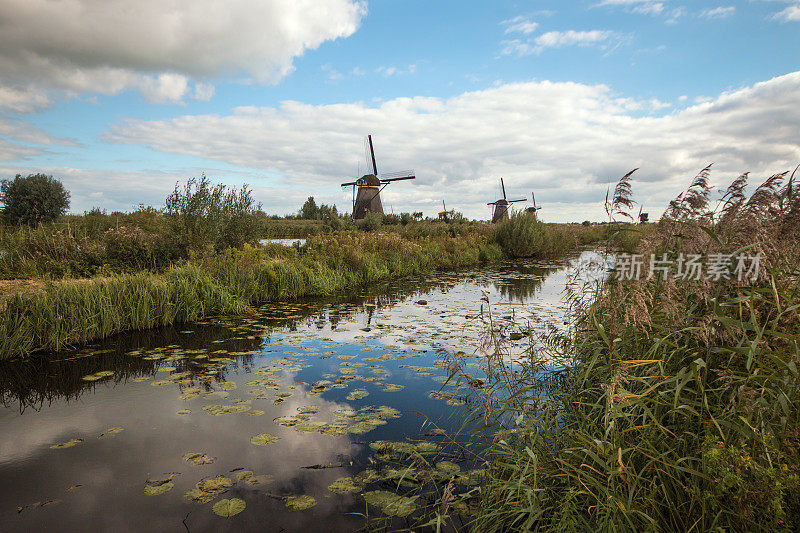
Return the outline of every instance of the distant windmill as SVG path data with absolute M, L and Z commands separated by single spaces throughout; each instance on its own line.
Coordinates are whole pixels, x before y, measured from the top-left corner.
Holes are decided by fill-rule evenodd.
M 541 206 L 537 206 L 535 200 L 535 196 L 533 192 L 532 191 L 532 195 L 533 207 L 530 207 L 526 208 L 526 212 L 535 214 L 537 211 L 541 209 Z
M 352 216 L 353 220 L 364 219 L 367 212 L 383 214 L 383 208 L 380 197 L 380 193 L 390 182 L 415 179 L 414 170 L 389 173 L 378 175 L 371 135 L 367 135 L 367 168 L 372 171 L 353 182 L 342 183 L 342 187 L 353 186 L 353 203 Z
M 508 216 L 508 212 L 509 204 L 519 202 L 524 202 L 528 200 L 524 199 L 520 199 L 508 201 L 506 195 L 503 179 L 501 177 L 501 187 L 503 195 L 502 199 L 499 199 L 494 202 L 488 203 L 486 204 L 494 206 L 493 208 L 492 223 L 496 223 Z
M 446 221 L 453 217 L 455 213 L 455 210 L 448 211 L 446 208 L 445 202 L 446 201 L 442 200 L 443 207 L 443 211 L 438 213 L 438 218 L 441 220 Z

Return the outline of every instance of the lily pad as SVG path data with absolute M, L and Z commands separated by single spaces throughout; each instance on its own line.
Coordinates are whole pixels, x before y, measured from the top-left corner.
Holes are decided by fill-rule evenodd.
M 215 494 L 223 492 L 234 485 L 231 479 L 219 475 L 215 477 L 203 479 L 197 483 L 197 488 L 204 492 Z
M 255 445 L 264 446 L 268 444 L 271 444 L 279 440 L 279 437 L 269 434 L 263 433 L 254 436 L 250 438 L 250 442 Z
M 385 392 L 394 392 L 399 391 L 404 389 L 405 387 L 404 385 L 392 384 L 387 384 L 385 388 L 382 390 Z
M 211 464 L 214 462 L 215 458 L 203 453 L 195 452 L 189 452 L 182 456 L 183 460 L 197 466 L 207 464 Z
M 173 489 L 175 484 L 171 481 L 168 482 L 161 484 L 156 485 L 146 484 L 143 490 L 143 494 L 150 496 L 154 496 L 163 494 Z
M 206 492 L 198 488 L 194 488 L 184 493 L 184 498 L 197 503 L 207 503 L 213 499 L 217 495 L 213 493 Z
M 87 381 L 96 381 L 104 378 L 109 377 L 114 375 L 114 371 L 107 370 L 105 371 L 100 371 L 93 374 L 86 375 L 82 377 L 82 380 Z
M 357 388 L 352 391 L 348 394 L 346 398 L 351 401 L 355 400 L 359 400 L 364 398 L 368 396 L 369 394 L 367 390 L 363 388 Z
M 316 505 L 316 499 L 310 496 L 304 495 L 289 495 L 286 500 L 286 507 L 296 510 L 303 510 L 308 509 Z
M 235 515 L 243 511 L 246 507 L 244 500 L 237 498 L 233 498 L 229 499 L 223 499 L 215 503 L 212 508 L 213 512 L 218 515 L 227 518 Z
M 50 446 L 51 449 L 59 449 L 68 448 L 76 445 L 84 441 L 82 440 L 84 439 L 72 439 L 68 441 L 61 443 L 55 444 Z
M 371 491 L 364 494 L 364 498 L 368 504 L 378 507 L 387 515 L 392 516 L 404 517 L 412 513 L 416 510 L 415 498 L 409 498 L 387 491 L 377 490 L 379 491 Z
M 342 477 L 337 479 L 331 484 L 327 487 L 330 491 L 341 494 L 358 492 L 362 490 L 363 486 L 356 484 L 353 478 L 349 477 Z

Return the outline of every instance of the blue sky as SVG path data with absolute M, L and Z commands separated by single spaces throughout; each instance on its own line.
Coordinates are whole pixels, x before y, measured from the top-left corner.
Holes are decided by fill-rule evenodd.
M 354 177 L 363 158 L 363 135 L 373 133 L 379 170 L 415 168 L 418 179 L 388 188 L 383 202 L 396 212 L 418 210 L 434 215 L 442 201 L 474 218 L 489 217 L 485 203 L 496 198 L 501 175 L 515 197 L 536 192 L 544 220 L 601 219 L 606 186 L 628 170 L 640 166 L 633 192 L 646 211 L 657 213 L 710 161 L 720 186 L 746 170 L 759 178 L 800 164 L 800 2 L 794 0 L 708 1 L 601 0 L 524 2 L 297 0 L 232 1 L 228 3 L 142 0 L 132 7 L 121 0 L 108 0 L 102 8 L 88 1 L 7 0 L 0 11 L 0 177 L 43 171 L 62 179 L 72 194 L 75 213 L 94 207 L 128 210 L 140 203 L 158 205 L 177 181 L 202 174 L 231 185 L 250 184 L 268 212 L 294 213 L 307 195 L 348 210 L 350 196 L 337 185 Z

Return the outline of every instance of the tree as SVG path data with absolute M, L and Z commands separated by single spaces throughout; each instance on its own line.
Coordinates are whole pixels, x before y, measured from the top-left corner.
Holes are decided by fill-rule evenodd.
M 70 194 L 59 180 L 45 174 L 33 174 L 23 177 L 19 174 L 12 180 L 0 180 L 0 201 L 4 206 L 2 213 L 5 219 L 12 224 L 20 224 L 35 225 L 45 222 L 53 222 L 59 217 L 65 214 L 70 204 Z
M 304 219 L 311 220 L 319 218 L 319 209 L 315 201 L 313 195 L 306 200 L 306 201 L 301 208 L 299 214 L 300 218 Z

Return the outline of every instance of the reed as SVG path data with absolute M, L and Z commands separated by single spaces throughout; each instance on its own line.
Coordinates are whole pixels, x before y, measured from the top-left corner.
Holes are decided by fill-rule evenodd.
M 476 415 L 493 434 L 475 444 L 489 464 L 472 527 L 479 531 L 796 531 L 800 524 L 800 433 L 797 429 L 800 410 L 800 301 L 798 291 L 800 252 L 795 237 L 800 220 L 800 197 L 789 174 L 770 177 L 748 197 L 743 194 L 745 178 L 736 180 L 716 206 L 709 199 L 708 171 L 704 169 L 686 192 L 673 201 L 663 219 L 637 244 L 642 254 L 734 253 L 743 250 L 762 253 L 762 274 L 753 285 L 733 279 L 686 281 L 655 278 L 625 281 L 612 279 L 600 286 L 578 288 L 595 291 L 597 297 L 588 304 L 573 300 L 577 320 L 569 335 L 548 338 L 549 354 L 536 350 L 512 372 L 502 362 L 498 343 L 488 359 L 493 380 Z

